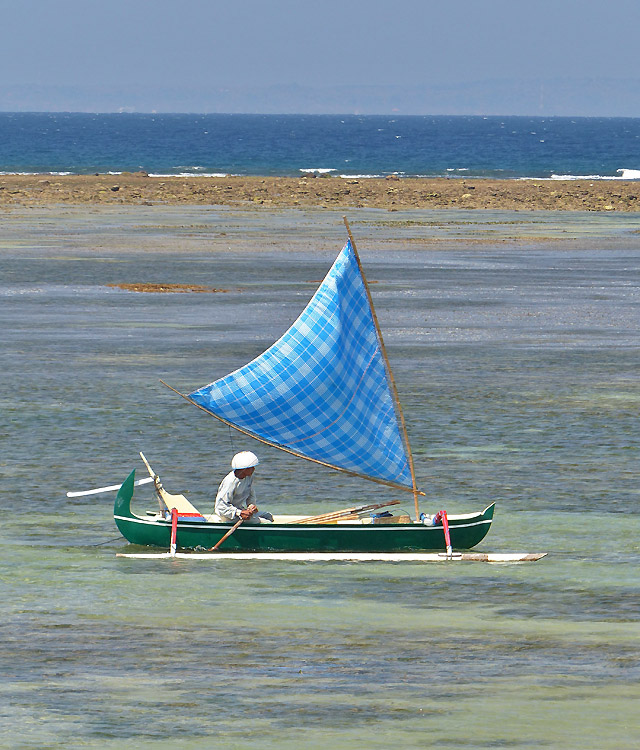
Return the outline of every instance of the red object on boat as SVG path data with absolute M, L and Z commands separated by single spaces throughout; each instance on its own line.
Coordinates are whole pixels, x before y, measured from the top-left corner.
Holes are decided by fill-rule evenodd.
M 176 508 L 171 509 L 171 529 L 170 550 L 170 554 L 176 554 L 177 525 L 178 521 L 178 512 Z
M 452 548 L 450 538 L 449 528 L 447 516 L 445 509 L 437 512 L 434 518 L 435 523 L 441 522 L 443 526 L 446 548 L 447 555 L 452 555 Z

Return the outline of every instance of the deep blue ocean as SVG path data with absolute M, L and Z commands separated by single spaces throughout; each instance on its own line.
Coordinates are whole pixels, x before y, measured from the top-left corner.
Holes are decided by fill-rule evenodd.
M 0 173 L 64 173 L 85 174 L 144 170 L 153 175 L 198 175 L 217 174 L 295 176 L 309 170 L 347 176 L 383 176 L 393 173 L 409 176 L 482 178 L 541 178 L 640 179 L 640 118 L 558 118 L 454 116 L 260 115 L 19 113 L 0 113 Z

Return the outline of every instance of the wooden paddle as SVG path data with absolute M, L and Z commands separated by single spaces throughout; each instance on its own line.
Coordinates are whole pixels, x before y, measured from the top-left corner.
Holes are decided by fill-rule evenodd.
M 228 532 L 211 548 L 207 551 L 216 551 L 224 541 L 232 535 L 238 527 L 242 524 L 245 519 L 240 518 Z

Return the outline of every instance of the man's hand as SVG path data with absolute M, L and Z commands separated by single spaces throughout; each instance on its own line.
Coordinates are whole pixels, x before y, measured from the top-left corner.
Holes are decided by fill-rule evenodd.
M 245 509 L 240 511 L 240 515 L 243 520 L 246 520 L 252 517 L 258 510 L 257 505 L 251 504 Z

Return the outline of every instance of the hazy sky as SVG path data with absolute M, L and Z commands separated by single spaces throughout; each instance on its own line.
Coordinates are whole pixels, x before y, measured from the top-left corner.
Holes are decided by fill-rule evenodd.
M 640 21 L 640 0 L 331 0 L 223 0 L 0 0 L 0 89 L 11 87 L 64 87 L 80 89 L 152 88 L 202 90 L 281 86 L 319 87 L 354 86 L 419 87 L 448 87 L 487 82 L 612 79 L 640 81 L 637 38 Z

